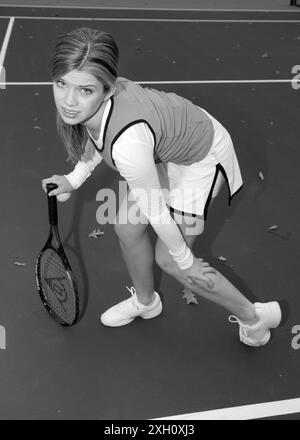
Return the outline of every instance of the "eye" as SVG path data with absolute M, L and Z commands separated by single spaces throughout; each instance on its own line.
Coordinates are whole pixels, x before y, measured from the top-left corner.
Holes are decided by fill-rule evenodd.
M 66 83 L 62 80 L 59 80 L 55 81 L 56 85 L 61 88 L 65 87 L 66 85 Z
M 90 89 L 86 88 L 82 88 L 80 89 L 82 94 L 85 95 L 90 95 L 94 92 Z

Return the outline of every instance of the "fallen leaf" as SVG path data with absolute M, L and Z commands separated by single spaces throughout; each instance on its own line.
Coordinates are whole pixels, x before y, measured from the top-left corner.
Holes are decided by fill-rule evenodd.
M 258 177 L 260 180 L 264 180 L 264 176 L 262 172 L 260 171 L 258 175 Z
M 226 262 L 227 260 L 225 257 L 221 256 L 217 258 L 219 259 L 218 260 L 222 262 Z
M 184 288 L 182 298 L 186 300 L 187 304 L 193 303 L 194 304 L 199 304 L 197 298 L 195 294 L 188 289 L 186 288 Z
M 220 261 L 225 265 L 229 267 L 234 267 L 234 265 L 229 264 L 228 262 L 227 264 L 227 259 L 225 257 L 221 256 L 219 257 L 218 258 L 219 262 Z
M 269 230 L 267 231 L 273 231 L 278 229 L 278 225 L 273 225 L 267 229 Z
M 89 235 L 89 238 L 97 238 L 101 235 L 104 235 L 104 232 L 99 229 L 98 230 L 94 229 L 93 232 L 92 231 Z
M 26 266 L 26 263 L 22 263 L 22 262 L 15 261 L 14 264 L 18 266 Z

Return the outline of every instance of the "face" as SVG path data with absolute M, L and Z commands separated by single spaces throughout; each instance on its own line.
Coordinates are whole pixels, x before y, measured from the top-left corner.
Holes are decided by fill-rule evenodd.
M 92 74 L 83 71 L 73 70 L 62 77 L 57 79 L 53 84 L 54 98 L 57 109 L 65 123 L 72 125 L 83 123 L 82 124 L 87 125 L 93 115 L 96 115 L 107 94 L 104 90 L 103 86 Z

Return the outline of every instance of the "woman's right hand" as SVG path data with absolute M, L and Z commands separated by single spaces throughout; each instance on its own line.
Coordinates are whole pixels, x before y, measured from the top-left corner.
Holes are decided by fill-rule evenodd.
M 48 178 L 42 180 L 42 185 L 43 189 L 47 194 L 47 190 L 46 185 L 50 183 L 55 183 L 58 187 L 54 190 L 50 191 L 48 195 L 51 196 L 56 196 L 63 193 L 70 193 L 74 191 L 74 189 L 68 180 L 65 176 L 53 175 L 52 177 Z

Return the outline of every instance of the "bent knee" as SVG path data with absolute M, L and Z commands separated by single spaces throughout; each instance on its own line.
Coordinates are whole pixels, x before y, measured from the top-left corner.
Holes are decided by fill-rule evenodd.
M 114 226 L 114 230 L 119 240 L 123 242 L 124 243 L 131 243 L 135 242 L 140 239 L 145 232 L 147 226 L 143 225 L 133 225 L 127 224 L 115 223 Z
M 176 265 L 171 255 L 166 251 L 162 251 L 158 249 L 156 249 L 155 256 L 155 261 L 158 266 L 165 272 L 169 273 L 170 274 L 174 273 L 177 269 Z

